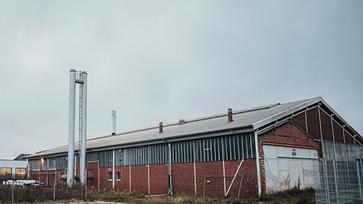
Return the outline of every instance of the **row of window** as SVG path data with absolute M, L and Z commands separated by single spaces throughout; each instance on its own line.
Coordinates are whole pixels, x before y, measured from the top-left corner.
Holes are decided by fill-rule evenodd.
M 29 160 L 29 166 L 31 170 L 36 170 L 40 169 L 40 168 L 44 170 L 49 169 L 65 169 L 67 166 L 67 157 L 65 156 L 61 156 L 57 157 L 48 158 L 45 160 Z
M 40 161 L 38 160 L 29 160 L 28 162 L 30 170 L 40 169 Z
M 121 181 L 122 177 L 122 176 L 121 172 L 117 171 L 115 173 L 115 177 L 117 181 Z M 112 172 L 108 171 L 110 172 L 107 172 L 107 177 L 109 181 L 112 181 Z
M 223 160 L 233 160 L 250 159 L 255 158 L 255 142 L 253 133 L 243 133 L 245 134 L 240 134 L 217 137 L 175 142 L 170 143 L 171 151 L 171 162 L 174 163 L 201 162 L 205 162 Z M 127 165 L 164 164 L 168 163 L 168 143 L 163 143 L 161 144 L 147 145 L 143 146 L 120 149 L 115 150 L 115 162 L 116 166 Z M 41 164 L 42 169 L 65 169 L 67 166 L 67 156 L 49 158 L 45 161 L 34 160 L 29 162 L 31 169 L 39 169 Z M 112 166 L 113 152 L 111 149 L 106 151 L 92 152 L 87 153 L 87 161 L 99 161 L 100 167 L 108 167 Z M 79 162 L 79 155 L 76 156 L 76 161 Z
M 1 167 L 0 170 L 0 175 L 4 175 L 16 173 L 14 174 L 19 175 L 25 175 L 26 173 L 26 168 L 15 168 L 15 172 L 13 172 L 11 167 Z

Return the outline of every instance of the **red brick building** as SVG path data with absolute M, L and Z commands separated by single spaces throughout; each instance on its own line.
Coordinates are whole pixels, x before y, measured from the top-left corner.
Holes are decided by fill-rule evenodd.
M 281 104 L 274 104 L 236 111 L 229 110 L 224 114 L 191 120 L 181 120 L 177 123 L 164 125 L 161 123 L 155 127 L 96 138 L 87 141 L 87 163 L 88 185 L 102 189 L 115 189 L 126 192 L 143 192 L 149 194 L 161 194 L 172 193 L 181 195 L 231 197 L 251 197 L 295 187 L 305 188 L 314 186 L 314 171 L 316 163 L 321 158 L 333 155 L 328 150 L 328 144 L 334 144 L 334 158 L 349 156 L 349 152 L 335 151 L 335 147 L 361 147 L 362 137 L 333 110 L 321 97 L 309 99 Z M 52 183 L 55 175 L 64 176 L 67 168 L 67 145 L 37 153 L 28 157 L 32 177 L 37 179 L 44 183 Z M 78 165 L 79 160 L 76 155 L 76 172 L 80 171 Z

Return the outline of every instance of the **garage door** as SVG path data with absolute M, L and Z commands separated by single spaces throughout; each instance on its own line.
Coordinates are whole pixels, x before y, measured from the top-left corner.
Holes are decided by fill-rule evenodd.
M 291 189 L 297 187 L 301 189 L 310 187 L 314 187 L 314 180 L 316 173 L 318 155 L 317 150 L 299 148 L 281 147 L 280 146 L 264 145 L 263 147 L 265 158 L 266 191 L 269 193 Z

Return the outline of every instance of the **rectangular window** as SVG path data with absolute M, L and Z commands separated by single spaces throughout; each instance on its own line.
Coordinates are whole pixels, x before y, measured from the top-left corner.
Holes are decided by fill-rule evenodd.
M 122 177 L 121 172 L 116 172 L 116 175 L 117 181 L 121 181 Z
M 12 168 L 10 167 L 4 167 L 0 168 L 0 175 L 5 175 L 13 173 L 12 172 Z
M 112 181 L 112 172 L 107 172 L 107 177 L 109 181 Z
M 55 169 L 56 167 L 56 158 L 49 158 L 47 163 L 48 165 L 48 169 Z
M 40 161 L 38 160 L 30 160 L 29 162 L 30 168 L 32 171 L 36 171 L 40 169 Z
M 15 174 L 18 175 L 25 175 L 26 173 L 26 169 L 24 168 L 16 168 L 15 170 Z

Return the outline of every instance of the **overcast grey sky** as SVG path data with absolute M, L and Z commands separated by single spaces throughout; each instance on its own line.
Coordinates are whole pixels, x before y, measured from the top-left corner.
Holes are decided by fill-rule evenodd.
M 31 153 L 67 143 L 69 69 L 74 68 L 88 71 L 88 138 L 102 136 L 111 133 L 111 110 L 118 110 L 118 129 L 122 131 L 158 125 L 158 121 L 174 122 L 181 118 L 186 119 L 224 112 L 230 107 L 238 109 L 279 102 L 284 102 L 321 96 L 359 132 L 363 134 L 363 0 L 336 0 L 234 1 L 190 0 L 172 1 L 14 1 L 1 1 L 0 6 L 0 135 L 1 141 L 0 158 L 12 158 L 21 153 Z

